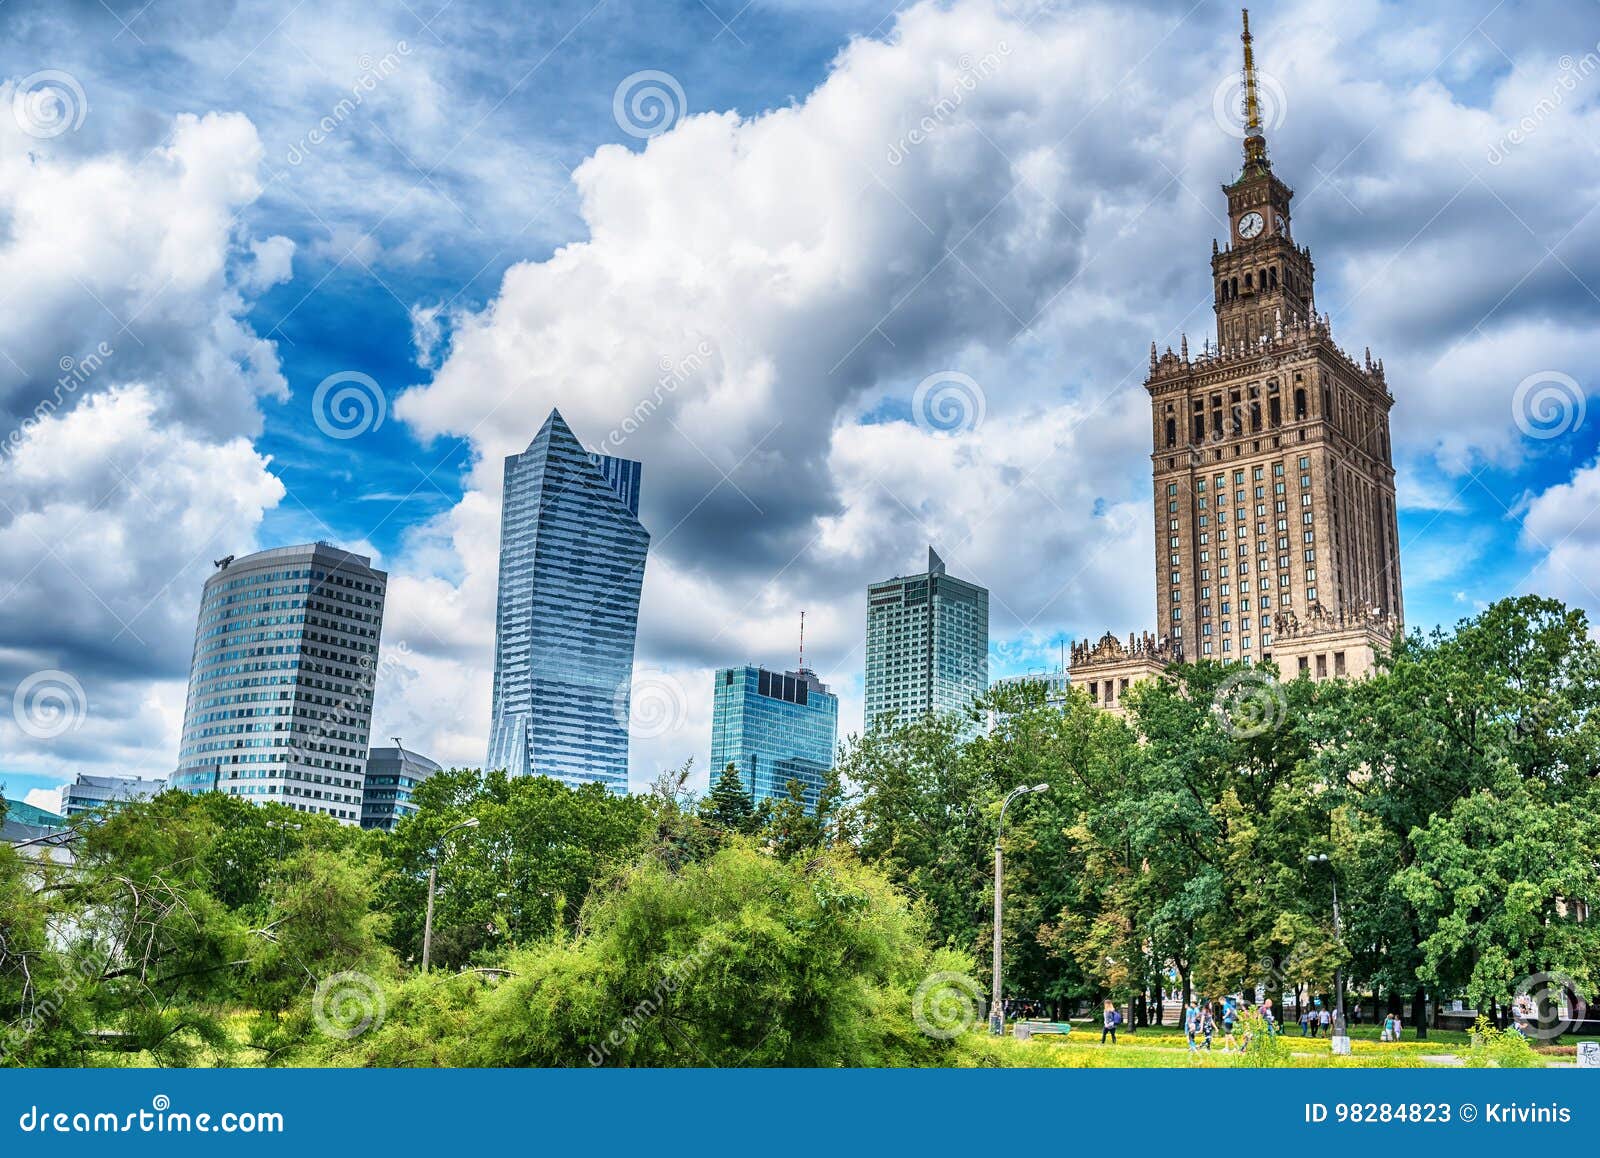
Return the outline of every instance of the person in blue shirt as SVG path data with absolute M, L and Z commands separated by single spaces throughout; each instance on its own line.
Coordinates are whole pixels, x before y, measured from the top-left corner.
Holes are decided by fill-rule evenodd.
M 1108 1000 L 1104 1002 L 1103 1019 L 1103 1027 L 1101 1044 L 1105 1043 L 1108 1034 L 1114 1046 L 1117 1042 L 1116 1035 L 1118 1026 L 1121 1021 L 1121 1015 L 1112 1002 Z

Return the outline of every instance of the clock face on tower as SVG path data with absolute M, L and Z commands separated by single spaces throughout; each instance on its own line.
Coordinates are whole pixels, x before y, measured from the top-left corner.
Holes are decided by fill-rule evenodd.
M 1264 226 L 1263 216 L 1259 212 L 1251 211 L 1240 218 L 1237 227 L 1238 233 L 1241 238 L 1248 240 L 1259 236 Z

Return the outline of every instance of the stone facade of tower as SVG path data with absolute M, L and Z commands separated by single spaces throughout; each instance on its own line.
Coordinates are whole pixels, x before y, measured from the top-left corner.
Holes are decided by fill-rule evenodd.
M 1157 641 L 1137 651 L 1146 675 L 1159 670 L 1168 658 L 1274 661 L 1286 679 L 1303 671 L 1315 678 L 1365 675 L 1401 624 L 1403 608 L 1389 414 L 1393 401 L 1381 365 L 1367 351 L 1359 361 L 1335 344 L 1328 317 L 1316 314 L 1311 252 L 1293 240 L 1290 218 L 1291 189 L 1273 173 L 1255 111 L 1253 61 L 1245 28 L 1247 124 L 1242 171 L 1224 188 L 1231 237 L 1211 253 L 1217 340 L 1192 357 L 1185 337 L 1177 353 L 1152 346 L 1146 387 L 1152 402 Z M 1073 684 L 1103 691 L 1108 675 L 1120 690 L 1133 654 L 1114 655 L 1102 644 L 1074 650 Z

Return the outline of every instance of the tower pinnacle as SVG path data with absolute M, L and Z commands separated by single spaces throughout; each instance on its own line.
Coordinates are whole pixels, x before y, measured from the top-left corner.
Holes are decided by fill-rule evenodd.
M 1243 74 L 1245 90 L 1244 103 L 1245 128 L 1244 149 L 1246 168 L 1266 164 L 1266 145 L 1262 125 L 1251 36 L 1248 21 L 1248 9 L 1242 9 Z

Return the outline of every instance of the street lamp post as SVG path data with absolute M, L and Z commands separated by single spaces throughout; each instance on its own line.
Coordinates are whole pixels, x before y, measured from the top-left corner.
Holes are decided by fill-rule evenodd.
M 1002 899 L 1003 859 L 1001 840 L 1006 809 L 1014 799 L 1022 795 L 1046 792 L 1050 785 L 1043 783 L 1033 786 L 1018 786 L 1005 797 L 1000 811 L 994 853 L 994 891 L 992 969 L 992 993 L 990 1015 L 990 1030 L 992 1035 L 1004 1035 L 1004 1023 L 1002 1000 Z
M 444 845 L 445 838 L 455 831 L 476 828 L 480 822 L 476 816 L 470 818 L 445 830 L 440 835 L 438 848 L 435 852 L 429 870 L 427 900 L 422 958 L 422 973 L 427 974 L 430 968 L 431 948 L 437 868 Z
M 1336 1005 L 1332 1030 L 1332 1053 L 1340 1055 L 1350 1055 L 1351 1049 L 1345 1018 L 1343 968 L 1342 963 L 1336 967 L 1335 986 Z M 1336 941 L 1342 943 L 1342 926 L 1337 888 L 1337 877 L 1327 854 L 1307 855 L 1308 864 L 1328 865 L 1333 888 L 1333 918 Z

